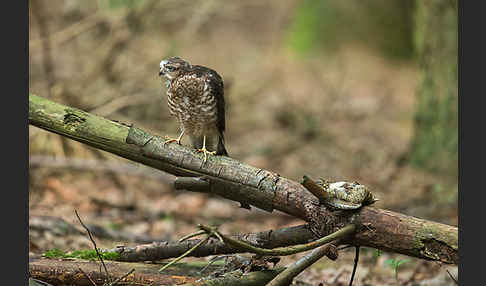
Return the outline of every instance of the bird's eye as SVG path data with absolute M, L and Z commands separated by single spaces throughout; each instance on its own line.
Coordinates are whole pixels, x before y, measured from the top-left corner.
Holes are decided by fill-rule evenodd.
M 165 68 L 170 72 L 176 71 L 174 70 L 176 69 L 172 66 L 169 66 Z

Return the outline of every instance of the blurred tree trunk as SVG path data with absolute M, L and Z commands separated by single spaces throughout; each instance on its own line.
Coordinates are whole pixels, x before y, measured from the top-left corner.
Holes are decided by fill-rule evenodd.
M 417 99 L 414 122 L 414 132 L 409 155 L 409 162 L 413 165 L 433 171 L 443 172 L 453 175 L 457 175 L 458 154 L 457 150 L 458 145 L 458 41 L 457 0 L 421 0 L 416 2 L 415 29 L 415 46 L 419 60 L 421 72 L 421 81 L 416 93 Z
M 415 5 L 413 1 L 390 1 L 386 0 L 350 1 L 331 1 L 306 0 L 297 2 L 295 13 L 288 32 L 287 45 L 295 52 L 302 55 L 313 54 L 318 52 L 331 53 L 339 50 L 340 46 L 344 45 L 353 46 L 357 42 L 365 46 L 376 50 L 388 59 L 410 59 L 413 55 L 413 14 Z

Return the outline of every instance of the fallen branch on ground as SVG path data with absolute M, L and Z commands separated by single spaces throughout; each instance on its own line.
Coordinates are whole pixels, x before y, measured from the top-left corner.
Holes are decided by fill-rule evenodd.
M 201 241 L 200 239 L 191 239 L 178 242 L 156 242 L 148 244 L 127 247 L 121 246 L 111 249 L 102 250 L 105 252 L 114 252 L 119 254 L 117 261 L 133 262 L 152 261 L 178 257 L 193 247 Z M 314 239 L 314 236 L 306 224 L 297 226 L 248 234 L 240 234 L 232 236 L 232 238 L 239 240 L 260 248 L 272 249 L 274 248 L 306 243 Z M 247 252 L 242 250 L 223 243 L 216 239 L 210 239 L 208 243 L 200 246 L 187 256 L 204 257 L 212 255 L 231 254 Z
M 80 259 L 60 260 L 31 257 L 29 259 L 29 272 L 31 277 L 55 285 L 92 285 L 91 279 L 99 285 L 103 285 L 109 278 L 104 271 L 100 271 L 99 264 L 94 262 Z M 196 281 L 198 277 L 182 276 L 177 276 L 172 273 L 181 273 L 188 272 L 187 265 L 184 269 L 181 265 L 176 265 L 172 267 L 171 272 L 166 274 L 157 272 L 161 265 L 143 264 L 110 261 L 106 261 L 106 265 L 111 277 L 123 277 L 135 267 L 136 271 L 125 277 L 120 281 L 127 285 L 161 285 L 179 285 L 183 283 L 191 283 Z M 193 272 L 197 272 L 201 267 L 194 267 Z M 137 269 L 143 269 L 143 271 L 137 271 Z
M 363 207 L 355 212 L 333 212 L 320 205 L 317 199 L 300 184 L 270 171 L 250 166 L 231 158 L 222 156 L 211 156 L 205 164 L 202 157 L 191 149 L 175 144 L 164 144 L 164 138 L 150 134 L 134 127 L 116 122 L 30 94 L 29 99 L 29 123 L 36 126 L 86 144 L 170 173 L 177 176 L 190 177 L 204 177 L 209 183 L 209 187 L 205 191 L 231 200 L 238 201 L 244 205 L 251 205 L 270 212 L 276 209 L 309 222 L 312 231 L 319 237 L 323 237 L 351 223 L 359 226 L 358 233 L 345 242 L 356 246 L 365 246 L 430 260 L 434 260 L 452 264 L 458 264 L 458 250 L 457 227 L 447 225 L 372 207 Z
M 198 226 L 209 234 L 213 233 L 219 235 L 225 243 L 244 251 L 256 254 L 263 256 L 285 256 L 295 254 L 301 252 L 307 251 L 318 247 L 338 239 L 342 239 L 354 233 L 356 229 L 355 225 L 351 224 L 346 226 L 339 230 L 334 233 L 328 235 L 306 244 L 289 246 L 280 248 L 270 249 L 259 248 L 251 245 L 244 242 L 224 235 L 218 232 L 215 228 L 202 225 Z

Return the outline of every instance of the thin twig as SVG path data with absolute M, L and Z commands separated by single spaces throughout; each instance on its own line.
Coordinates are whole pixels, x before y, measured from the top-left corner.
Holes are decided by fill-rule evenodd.
M 286 256 L 313 249 L 335 240 L 339 239 L 354 233 L 356 226 L 353 224 L 348 225 L 333 233 L 327 236 L 321 238 L 312 242 L 305 244 L 291 246 L 272 249 L 267 249 L 256 247 L 240 240 L 235 239 L 224 235 L 218 232 L 216 228 L 212 227 L 205 226 L 200 224 L 199 227 L 207 232 L 209 235 L 218 233 L 220 235 L 224 242 L 236 248 L 244 250 L 248 252 L 257 254 L 261 255 L 272 256 Z
M 458 285 L 458 283 L 457 279 L 453 277 L 453 276 L 449 271 L 447 268 L 446 271 L 449 275 L 451 279 L 455 282 L 456 285 Z
M 333 259 L 337 258 L 336 253 L 336 247 L 331 243 L 330 243 L 315 249 L 311 252 L 300 259 L 288 267 L 282 272 L 275 277 L 267 286 L 280 286 L 289 285 L 293 279 L 303 271 L 313 264 L 319 260 L 324 256 L 329 256 Z
M 179 239 L 178 242 L 180 243 L 190 238 L 192 238 L 200 235 L 206 233 L 204 230 L 199 230 L 201 231 L 198 231 L 194 233 L 189 234 Z
M 303 177 L 303 181 L 301 183 L 304 187 L 316 197 L 318 198 L 321 203 L 323 203 L 326 199 L 326 194 L 320 186 L 313 180 L 307 176 L 304 175 Z
M 53 285 L 46 282 L 42 281 L 38 279 L 35 279 L 31 277 L 28 279 L 32 280 L 40 285 L 49 286 L 53 286 Z
M 213 234 L 217 237 L 220 242 L 224 243 L 224 241 L 221 235 L 217 232 L 213 232 Z
M 82 221 L 76 210 L 75 209 L 75 213 L 80 223 L 86 230 L 92 243 L 93 243 L 95 251 L 96 251 L 97 255 L 101 262 L 103 266 L 109 281 L 111 281 L 111 278 L 108 271 L 106 266 L 98 250 L 96 243 L 93 238 L 90 231 L 85 225 Z
M 202 269 L 198 272 L 201 276 L 203 272 L 208 268 L 215 262 L 226 257 L 230 256 L 232 255 L 219 255 L 221 256 L 216 256 L 210 259 L 207 265 Z
M 113 286 L 115 285 L 120 281 L 135 271 L 134 267 L 133 269 L 132 269 L 128 272 L 114 281 L 107 285 L 108 286 Z
M 349 286 L 352 286 L 354 278 L 358 263 L 359 259 L 359 254 L 360 248 L 361 247 L 357 246 L 355 248 L 355 256 L 353 269 L 350 280 Z
M 352 245 L 344 245 L 346 246 L 342 246 L 337 249 L 338 251 L 346 249 L 351 247 L 355 247 Z
M 84 274 L 87 279 L 94 285 L 92 286 L 97 286 L 97 284 L 92 280 L 90 276 L 86 273 L 79 267 L 78 266 L 79 271 Z
M 196 249 L 198 247 L 204 243 L 206 243 L 210 238 L 209 234 L 205 239 L 202 240 L 190 249 L 180 256 L 170 262 L 159 269 L 159 272 L 161 272 L 173 264 L 179 261 L 186 256 Z

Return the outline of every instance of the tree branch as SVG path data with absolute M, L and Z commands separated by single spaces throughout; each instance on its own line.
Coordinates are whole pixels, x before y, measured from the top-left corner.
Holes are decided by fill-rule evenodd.
M 267 286 L 280 286 L 289 285 L 295 277 L 307 268 L 319 260 L 324 256 L 328 256 L 329 258 L 333 260 L 337 259 L 337 252 L 336 247 L 331 243 L 327 244 L 313 250 L 294 263 L 288 267 L 282 272 L 275 277 Z
M 29 257 L 29 273 L 32 278 L 47 282 L 53 285 L 92 285 L 92 281 L 96 282 L 96 285 L 105 285 L 109 278 L 107 274 L 100 270 L 99 264 L 92 261 L 77 259 L 63 260 Z M 160 265 L 154 265 L 143 263 L 127 263 L 123 262 L 107 261 L 106 264 L 111 277 L 118 277 L 127 285 L 179 285 L 183 283 L 195 282 L 197 278 L 189 275 L 181 276 L 188 272 L 188 267 L 179 269 L 176 264 L 170 273 L 162 274 L 158 272 Z M 136 271 L 125 277 L 128 272 L 131 272 L 135 267 Z M 121 282 L 116 285 L 123 285 Z M 200 267 L 195 268 L 197 271 Z
M 243 205 L 251 205 L 270 212 L 276 209 L 309 222 L 312 231 L 319 237 L 323 237 L 351 223 L 360 225 L 357 234 L 345 242 L 356 246 L 366 246 L 425 259 L 458 264 L 458 228 L 447 225 L 372 207 L 363 207 L 356 211 L 339 211 L 333 212 L 320 205 L 318 200 L 299 183 L 280 176 L 273 172 L 253 167 L 231 158 L 223 156 L 212 156 L 204 163 L 202 155 L 189 148 L 175 144 L 164 144 L 164 137 L 152 135 L 140 129 L 116 122 L 30 94 L 29 99 L 29 123 L 36 126 L 86 144 L 178 176 L 189 177 L 204 177 L 209 183 L 209 188 L 202 190 L 239 202 Z
M 149 261 L 155 261 L 163 259 L 178 257 L 201 241 L 200 239 L 192 239 L 179 242 L 156 242 L 148 244 L 126 247 L 124 246 L 102 251 L 107 252 L 116 252 L 120 254 L 118 261 L 132 262 Z M 269 249 L 307 243 L 314 239 L 314 235 L 309 230 L 307 225 L 300 225 L 291 227 L 254 233 L 233 235 L 232 238 L 252 245 L 256 247 Z M 201 245 L 188 255 L 196 257 L 202 257 L 214 255 L 241 253 L 246 251 L 231 246 L 221 242 L 216 239 L 211 239 L 208 243 Z
M 248 244 L 244 242 L 221 234 L 217 232 L 216 228 L 212 227 L 208 227 L 203 225 L 199 225 L 200 228 L 204 230 L 209 234 L 212 233 L 219 234 L 222 238 L 225 243 L 231 245 L 236 248 L 260 255 L 265 256 L 285 256 L 295 254 L 301 252 L 307 251 L 318 247 L 335 240 L 340 239 L 352 234 L 356 229 L 356 225 L 350 224 L 339 230 L 334 233 L 328 235 L 317 240 L 304 244 L 285 247 L 273 249 L 266 249 L 253 246 Z

